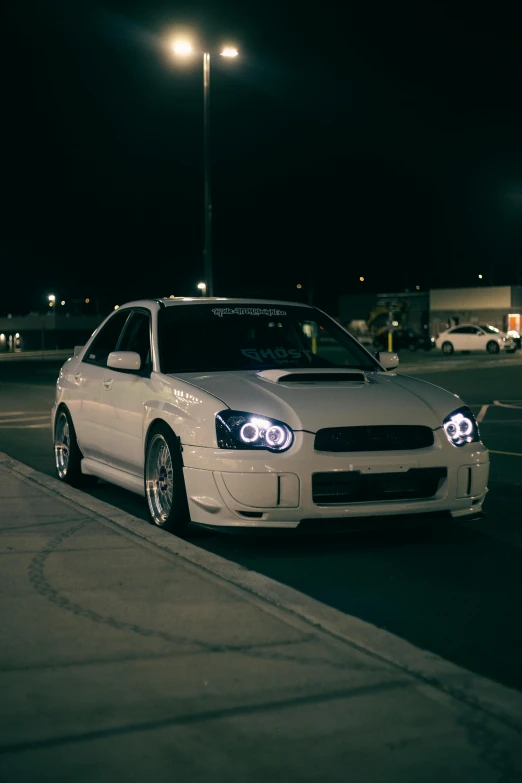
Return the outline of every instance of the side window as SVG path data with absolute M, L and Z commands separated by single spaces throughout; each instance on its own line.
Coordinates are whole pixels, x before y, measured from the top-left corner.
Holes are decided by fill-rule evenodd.
M 456 328 L 452 329 L 450 333 L 453 334 L 465 334 L 469 333 L 467 327 L 458 327 L 460 328 Z
M 479 335 L 483 334 L 482 330 L 476 327 L 470 327 L 470 334 Z
M 122 330 L 129 316 L 129 310 L 125 310 L 114 313 L 94 340 L 84 358 L 84 361 L 106 366 L 108 357 L 111 352 L 115 351 Z
M 132 351 L 138 353 L 141 359 L 141 370 L 150 370 L 152 366 L 150 336 L 150 316 L 144 312 L 140 311 L 134 311 L 130 317 L 127 323 L 119 345 L 117 350 L 124 351 Z

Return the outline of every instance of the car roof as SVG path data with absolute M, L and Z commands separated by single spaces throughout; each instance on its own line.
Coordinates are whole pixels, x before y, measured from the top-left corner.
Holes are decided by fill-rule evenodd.
M 119 308 L 136 307 L 149 307 L 153 304 L 161 304 L 167 307 L 179 305 L 196 305 L 218 303 L 224 303 L 236 305 L 265 306 L 297 306 L 311 308 L 306 303 L 279 300 L 239 298 L 217 297 L 206 297 L 196 296 L 194 297 L 176 297 L 149 299 L 138 300 L 122 304 Z

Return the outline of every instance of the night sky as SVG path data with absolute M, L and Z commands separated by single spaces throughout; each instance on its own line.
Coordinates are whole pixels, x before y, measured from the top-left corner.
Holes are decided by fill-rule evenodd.
M 190 26 L 214 49 L 231 40 L 240 50 L 240 57 L 230 62 L 216 56 L 212 61 L 211 102 L 215 294 L 305 298 L 311 285 L 315 302 L 335 313 L 338 294 L 480 284 L 478 273 L 486 284 L 522 283 L 522 65 L 517 3 L 407 2 L 312 3 L 137 0 L 90 2 L 79 0 L 8 0 L 1 19 L 2 186 L 0 315 L 44 308 L 48 292 L 64 299 L 90 297 L 105 312 L 115 304 L 143 296 L 194 295 L 203 274 L 202 62 L 182 63 L 169 56 L 166 44 L 176 25 Z

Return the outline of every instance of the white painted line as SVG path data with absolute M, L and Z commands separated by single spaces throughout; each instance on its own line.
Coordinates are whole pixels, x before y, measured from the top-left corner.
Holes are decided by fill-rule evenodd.
M 489 452 L 493 454 L 503 455 L 507 456 L 518 457 L 522 457 L 522 453 L 513 452 L 501 451 L 493 450 L 489 449 Z
M 482 406 L 478 415 L 477 414 L 476 421 L 479 423 L 481 423 L 486 415 L 487 411 L 488 411 L 489 405 L 488 406 L 487 404 Z
M 5 416 L 51 416 L 51 411 L 46 408 L 45 410 L 37 411 L 2 411 L 2 418 L 5 418 Z
M 11 417 L 5 418 L 5 414 L 2 414 L 2 417 L 0 419 L 0 424 L 9 424 L 21 422 L 35 422 L 39 420 L 46 419 L 50 419 L 50 414 L 43 414 L 20 417 Z
M 29 424 L 4 424 L 0 423 L 0 429 L 4 430 L 5 429 L 28 429 L 47 428 L 51 428 L 51 423 Z
M 522 401 L 514 400 L 508 403 L 502 402 L 498 400 L 494 400 L 494 405 L 498 407 L 518 410 L 522 410 Z
M 425 686 L 498 720 L 522 734 L 522 693 L 471 672 L 428 651 L 420 648 L 378 627 L 328 606 L 292 588 L 167 533 L 133 516 L 42 473 L 0 452 L 0 466 L 60 497 L 64 503 L 91 515 L 101 523 L 117 527 L 129 534 L 184 560 L 192 565 L 241 589 L 269 611 L 278 611 L 282 620 L 286 617 L 288 622 L 301 621 L 344 642 L 348 645 L 415 678 Z

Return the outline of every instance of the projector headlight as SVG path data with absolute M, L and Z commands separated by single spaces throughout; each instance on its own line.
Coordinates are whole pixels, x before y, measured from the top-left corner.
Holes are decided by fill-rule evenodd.
M 247 412 L 226 410 L 219 413 L 216 417 L 216 430 L 218 446 L 224 449 L 263 449 L 275 452 L 281 452 L 286 450 L 293 444 L 294 436 L 292 429 L 282 422 Z
M 479 441 L 480 437 L 477 423 L 473 414 L 470 409 L 466 407 L 462 407 L 451 414 L 444 419 L 443 426 L 446 435 L 450 443 L 455 446 L 459 447 L 471 442 Z

